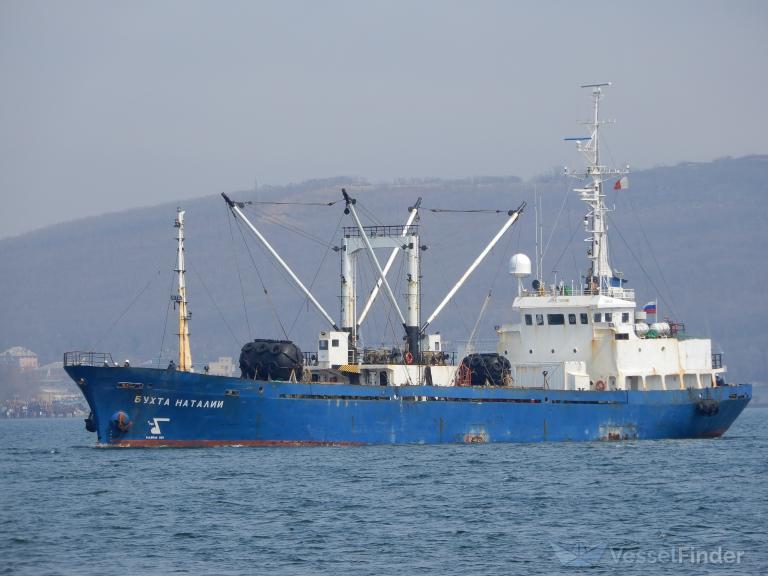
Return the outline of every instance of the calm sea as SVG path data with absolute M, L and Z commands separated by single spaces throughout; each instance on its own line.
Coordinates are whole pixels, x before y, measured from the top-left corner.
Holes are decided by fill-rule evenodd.
M 80 420 L 0 420 L 0 574 L 264 574 L 331 575 L 614 574 L 768 573 L 768 408 L 748 408 L 724 439 L 611 443 L 330 448 L 231 448 L 135 450 L 93 448 L 94 436 L 86 433 Z

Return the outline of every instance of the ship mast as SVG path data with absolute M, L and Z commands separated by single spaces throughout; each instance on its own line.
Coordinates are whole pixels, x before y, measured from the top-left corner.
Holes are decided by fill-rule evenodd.
M 178 275 L 178 285 L 177 294 L 172 296 L 173 301 L 178 305 L 178 317 L 179 329 L 178 333 L 179 341 L 179 356 L 177 369 L 181 371 L 191 371 L 192 365 L 189 335 L 189 320 L 192 315 L 188 313 L 187 306 L 185 279 L 184 238 L 184 218 L 185 212 L 181 208 L 177 208 L 177 217 L 174 224 L 178 231 L 177 238 L 178 243 L 177 252 L 177 267 L 175 271 Z
M 600 126 L 607 122 L 599 118 L 599 105 L 602 98 L 602 88 L 611 85 L 609 83 L 583 85 L 582 88 L 592 88 L 593 106 L 592 119 L 583 123 L 590 127 L 590 136 L 582 138 L 568 138 L 577 141 L 577 148 L 585 157 L 587 161 L 586 171 L 578 175 L 586 177 L 587 181 L 583 188 L 574 189 L 589 207 L 585 220 L 586 231 L 590 235 L 586 240 L 589 244 L 588 255 L 590 266 L 586 281 L 586 288 L 592 293 L 610 293 L 612 287 L 620 287 L 620 280 L 616 279 L 610 264 L 607 235 L 606 215 L 607 211 L 604 201 L 603 183 L 610 177 L 619 176 L 628 173 L 624 170 L 613 169 L 601 164 L 599 144 Z

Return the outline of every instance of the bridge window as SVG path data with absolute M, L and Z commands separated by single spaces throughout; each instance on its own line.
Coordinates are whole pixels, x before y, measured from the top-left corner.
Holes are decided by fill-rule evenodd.
M 319 350 L 328 350 L 328 340 L 320 340 L 319 343 Z
M 588 314 L 586 313 L 581 313 L 580 316 L 580 321 L 582 325 L 588 324 Z
M 533 323 L 531 314 L 525 314 L 525 324 L 529 326 L 531 326 Z
M 629 319 L 630 315 L 628 312 L 624 312 L 623 314 L 622 312 L 622 323 L 629 323 Z
M 543 325 L 544 325 L 544 321 L 543 314 L 536 314 L 536 324 L 540 326 Z
M 333 339 L 331 342 L 332 347 L 338 347 L 339 345 L 339 340 L 337 339 Z
M 602 321 L 602 314 L 600 313 L 594 313 L 594 322 L 597 323 L 601 323 Z
M 612 322 L 612 313 L 610 312 L 606 313 L 605 314 L 605 322 Z
M 547 320 L 549 325 L 565 325 L 564 315 L 562 314 L 547 314 Z
M 575 314 L 569 314 L 568 316 L 568 320 L 570 325 L 574 325 L 577 323 Z

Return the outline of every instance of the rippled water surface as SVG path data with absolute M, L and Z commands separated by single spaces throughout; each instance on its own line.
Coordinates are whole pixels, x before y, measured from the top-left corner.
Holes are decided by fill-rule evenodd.
M 80 420 L 0 420 L 0 574 L 355 574 L 613 574 L 768 573 L 768 408 L 748 408 L 724 439 L 611 443 L 330 448 L 95 449 Z

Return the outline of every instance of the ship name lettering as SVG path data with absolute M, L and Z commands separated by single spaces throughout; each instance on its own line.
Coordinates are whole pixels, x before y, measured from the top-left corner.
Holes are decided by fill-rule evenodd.
M 221 409 L 224 405 L 224 400 L 212 400 L 184 399 L 177 399 L 173 402 L 175 407 L 208 408 Z M 141 404 L 163 406 L 170 406 L 172 398 L 149 396 L 136 395 L 134 398 L 134 403 Z
M 139 404 L 143 404 L 163 406 L 170 406 L 170 398 L 163 397 L 147 396 L 136 395 L 134 399 L 134 403 Z
M 224 402 L 223 400 L 211 400 L 183 399 L 175 399 L 175 407 L 207 408 L 223 408 Z

